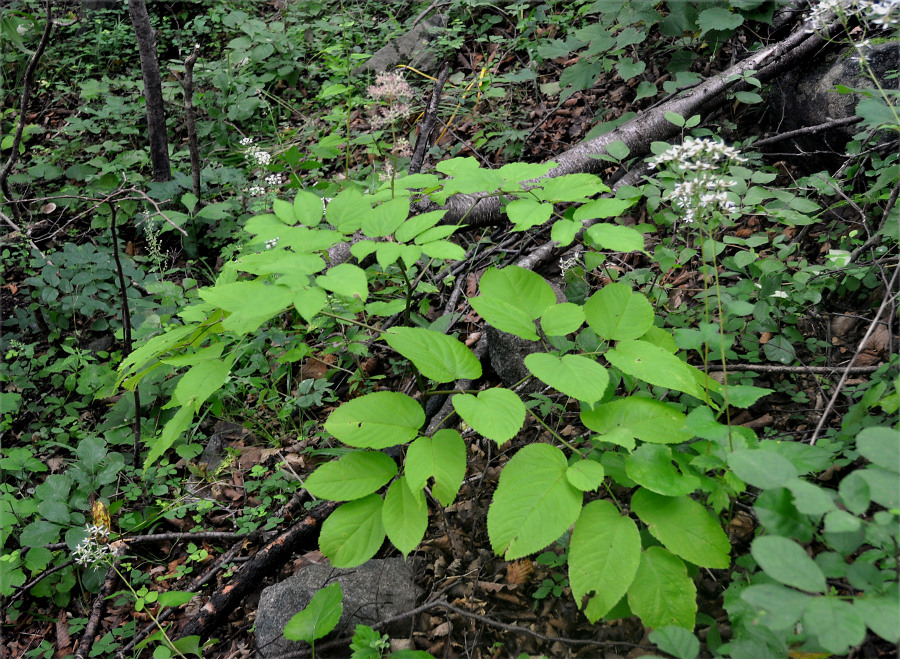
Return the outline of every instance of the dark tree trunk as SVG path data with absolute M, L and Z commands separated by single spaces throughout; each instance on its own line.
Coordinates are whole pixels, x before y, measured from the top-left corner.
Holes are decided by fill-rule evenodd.
M 139 49 L 144 89 L 150 153 L 153 172 L 153 180 L 159 182 L 171 180 L 171 171 L 168 150 L 165 113 L 161 85 L 161 80 L 157 56 L 155 34 L 150 22 L 145 0 L 129 0 L 129 10 Z

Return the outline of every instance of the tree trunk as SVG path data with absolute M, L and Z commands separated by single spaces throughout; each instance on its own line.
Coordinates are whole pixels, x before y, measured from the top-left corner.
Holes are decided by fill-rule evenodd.
M 161 80 L 157 55 L 155 33 L 150 22 L 145 0 L 129 0 L 129 10 L 139 49 L 144 90 L 150 152 L 154 181 L 161 182 L 171 180 L 171 173 L 166 128 L 166 120 L 161 85 Z

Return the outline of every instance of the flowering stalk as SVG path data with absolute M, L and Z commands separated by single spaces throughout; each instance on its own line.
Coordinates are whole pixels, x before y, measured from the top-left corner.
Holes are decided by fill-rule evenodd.
M 682 144 L 673 146 L 647 161 L 651 169 L 664 166 L 682 179 L 664 196 L 680 213 L 685 224 L 698 224 L 701 240 L 705 231 L 708 238 L 712 239 L 715 221 L 721 217 L 738 213 L 735 194 L 730 191 L 737 183 L 724 175 L 730 165 L 747 161 L 737 149 L 716 140 L 687 137 Z M 715 287 L 720 338 L 724 336 L 724 314 L 715 249 L 711 249 L 710 254 Z M 720 339 L 720 358 L 725 374 L 724 391 L 727 404 L 727 369 L 724 344 Z M 706 322 L 712 321 L 708 295 L 704 300 Z M 703 362 L 708 364 L 708 345 L 704 344 Z M 726 417 L 730 415 L 725 405 Z M 706 251 L 701 249 L 701 256 Z
M 104 563 L 113 569 L 137 601 L 142 601 L 141 597 L 134 589 L 119 569 L 118 564 L 118 557 L 124 549 L 124 542 L 108 543 L 110 529 L 102 524 L 86 525 L 87 536 L 78 544 L 73 552 L 73 557 L 78 564 L 87 567 L 93 567 L 100 563 Z M 180 657 L 186 657 L 175 645 L 158 619 L 149 609 L 145 608 L 146 613 L 156 625 L 165 641 L 168 648 Z

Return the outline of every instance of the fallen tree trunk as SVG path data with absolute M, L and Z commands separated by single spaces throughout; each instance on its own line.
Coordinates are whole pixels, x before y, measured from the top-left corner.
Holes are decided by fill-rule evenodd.
M 808 31 L 805 22 L 785 39 L 754 54 L 720 74 L 636 117 L 608 133 L 582 143 L 554 158 L 557 165 L 543 177 L 524 182 L 531 185 L 538 185 L 541 180 L 576 173 L 598 173 L 609 164 L 595 157 L 606 153 L 606 146 L 615 141 L 621 141 L 629 148 L 631 157 L 648 155 L 652 141 L 668 141 L 677 136 L 681 129 L 664 118 L 670 112 L 686 118 L 698 114 L 703 115 L 721 105 L 726 99 L 726 92 L 743 90 L 748 86 L 743 77 L 752 75 L 755 79 L 764 84 L 808 58 L 828 43 L 826 39 Z M 495 195 L 456 194 L 443 207 L 433 203 L 420 205 L 416 212 L 444 209 L 448 211 L 441 222 L 453 224 L 464 218 L 468 226 L 481 226 L 503 222 L 501 199 Z M 827 32 L 832 33 L 839 24 Z

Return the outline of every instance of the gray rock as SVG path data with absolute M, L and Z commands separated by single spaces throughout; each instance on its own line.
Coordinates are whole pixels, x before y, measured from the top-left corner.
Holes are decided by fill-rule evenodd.
M 864 96 L 860 94 L 839 94 L 836 90 L 837 85 L 855 89 L 874 88 L 874 84 L 858 60 L 856 50 L 851 47 L 828 55 L 783 75 L 773 87 L 769 100 L 772 119 L 778 131 L 784 132 L 855 116 L 855 107 Z M 857 125 L 849 125 L 793 139 L 803 152 L 816 152 L 816 160 L 829 153 L 842 160 L 846 144 L 862 129 Z M 884 89 L 896 89 L 898 82 L 887 78 L 889 73 L 900 68 L 900 43 L 896 40 L 873 45 L 868 49 L 866 59 Z M 883 132 L 880 139 L 897 139 Z
M 438 13 L 422 21 L 408 32 L 377 51 L 370 59 L 353 71 L 354 75 L 366 72 L 374 72 L 389 71 L 399 64 L 405 64 L 424 72 L 433 72 L 437 70 L 438 63 L 434 54 L 429 47 L 435 32 L 445 27 L 446 19 L 442 14 Z
M 336 581 L 340 583 L 343 593 L 343 613 L 339 624 L 331 636 L 350 635 L 357 624 L 371 625 L 413 609 L 416 605 L 417 590 L 414 583 L 413 564 L 400 558 L 372 560 L 359 567 L 350 569 L 337 569 L 327 565 L 307 565 L 293 576 L 262 591 L 257 613 L 255 629 L 258 657 L 264 658 L 308 647 L 304 642 L 287 640 L 283 635 L 284 626 L 295 614 L 304 609 L 318 590 Z M 413 620 L 408 618 L 391 624 L 383 631 L 396 638 L 409 637 Z M 324 656 L 317 651 L 317 656 Z

